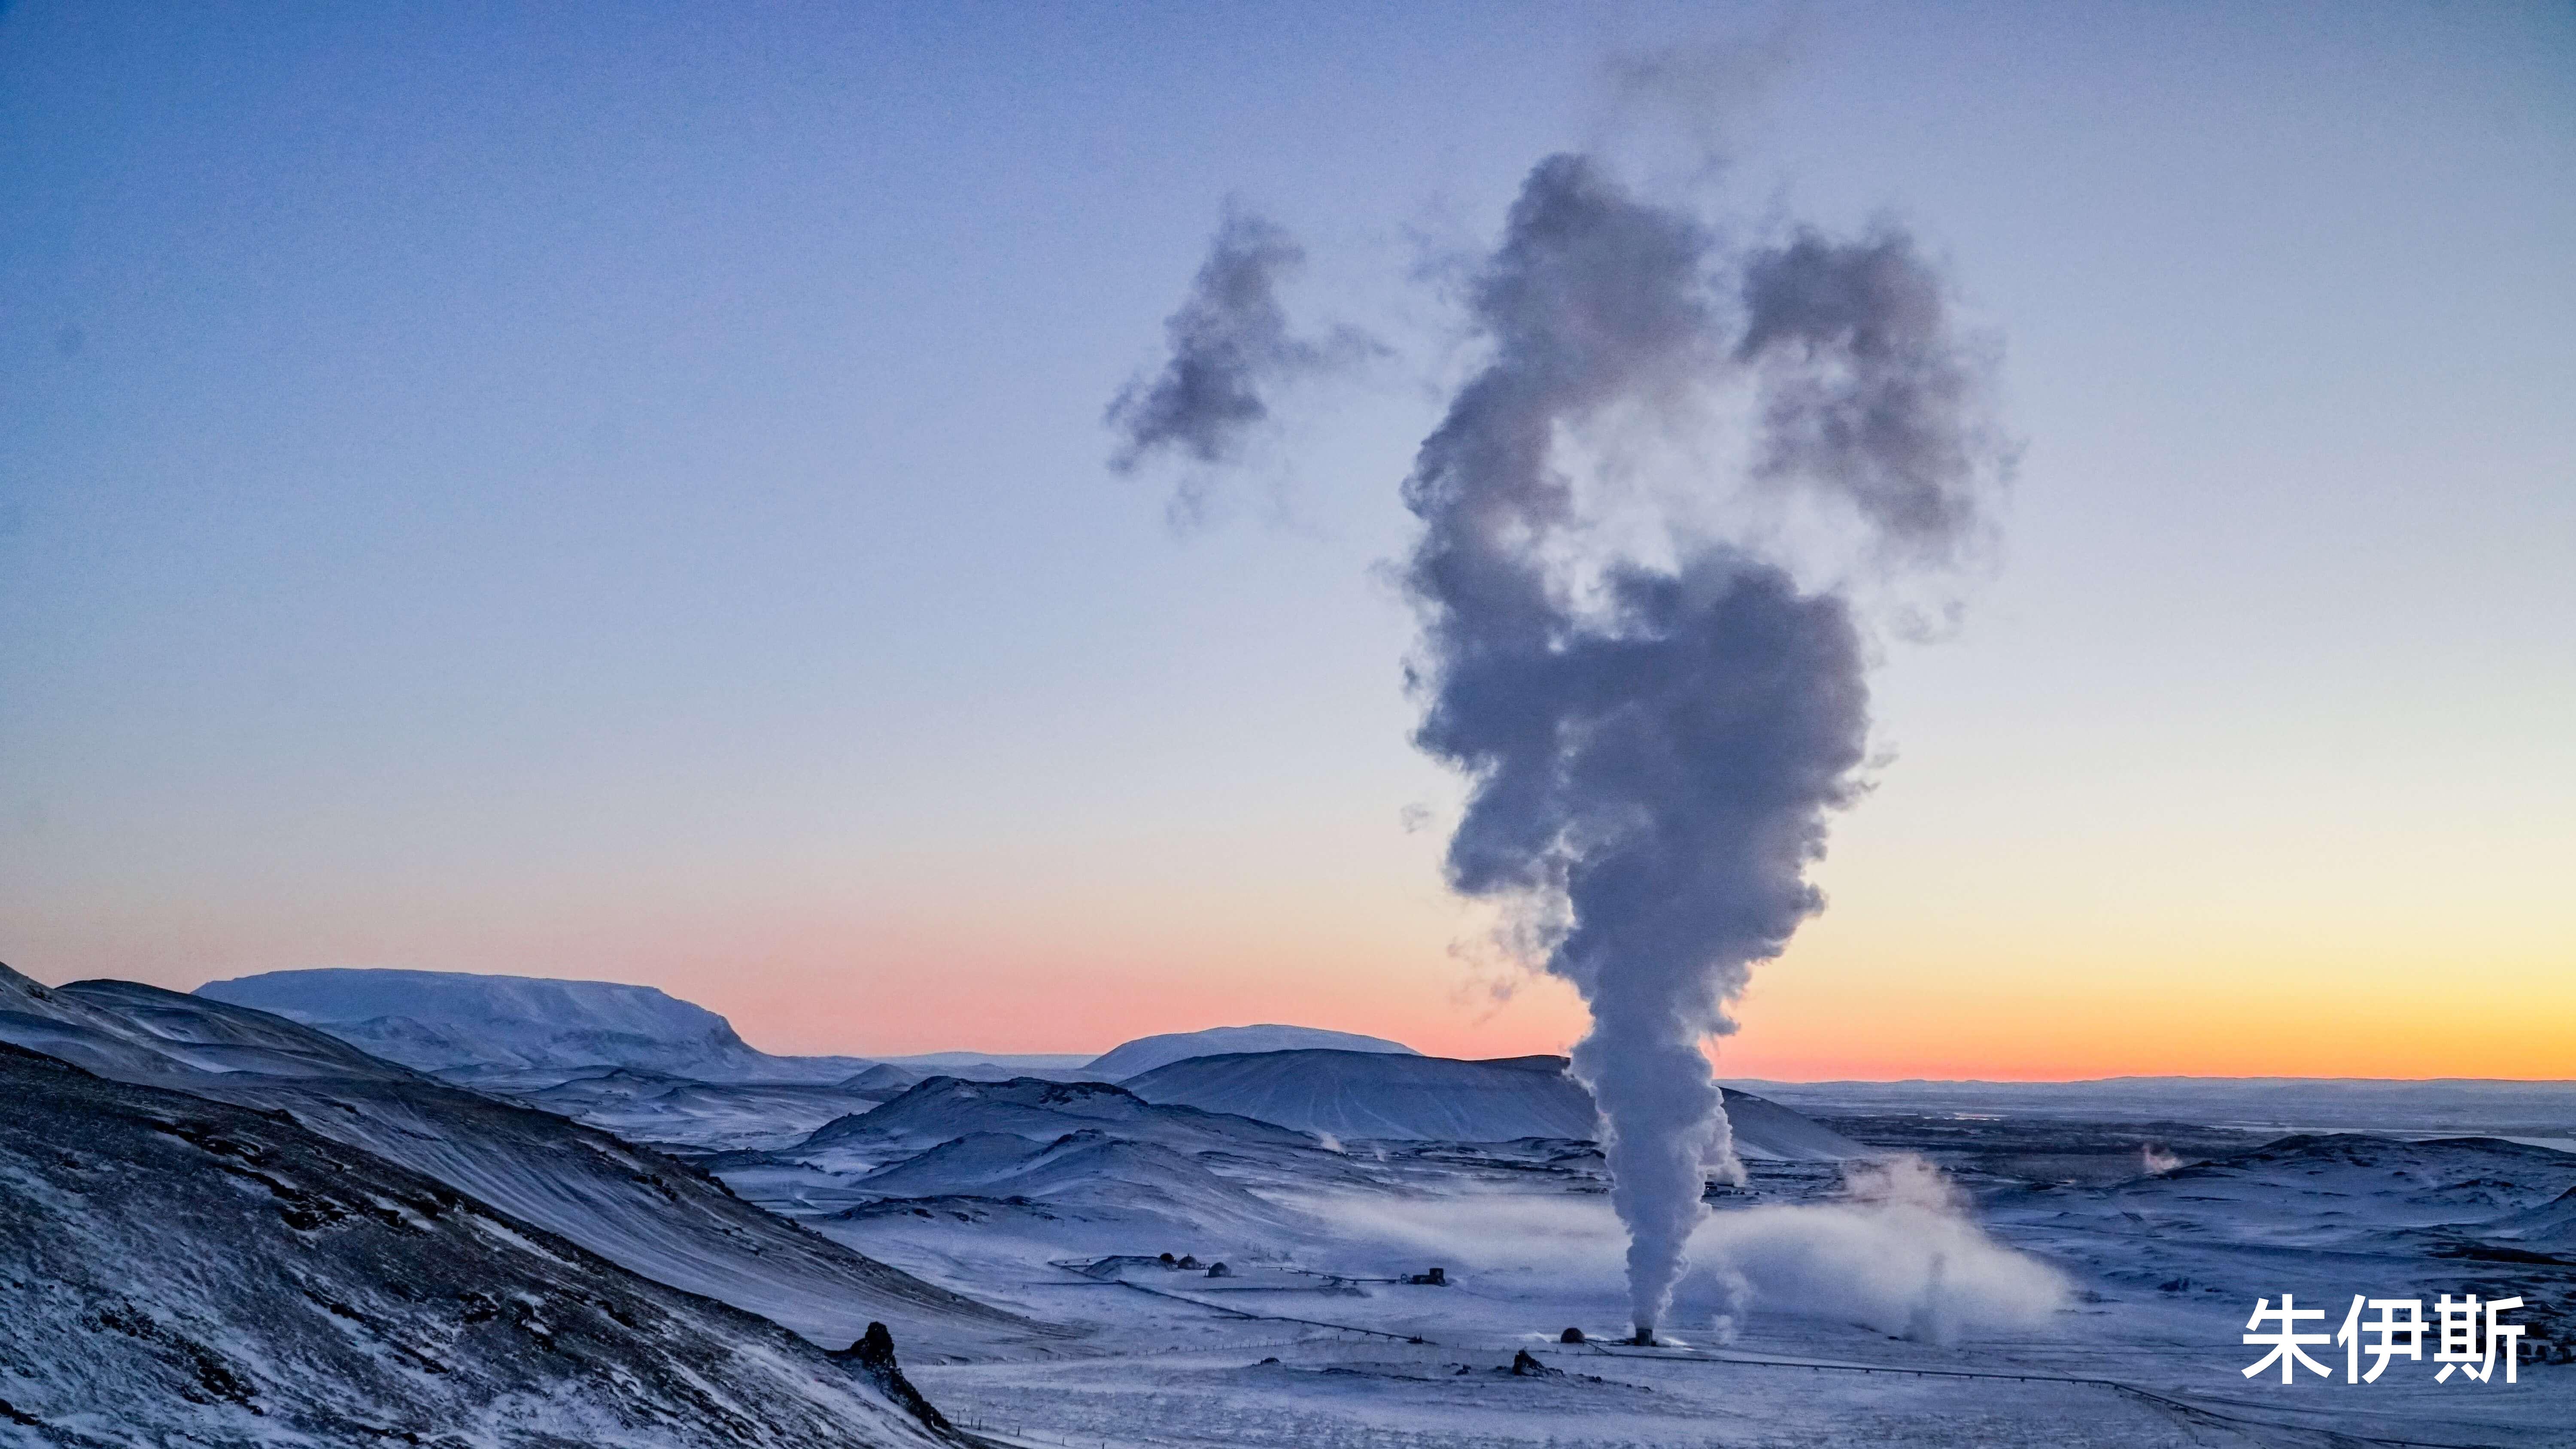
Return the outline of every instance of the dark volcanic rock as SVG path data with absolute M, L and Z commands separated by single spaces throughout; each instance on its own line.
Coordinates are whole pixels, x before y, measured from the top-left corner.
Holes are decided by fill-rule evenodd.
M 871 1322 L 863 1336 L 846 1350 L 835 1351 L 827 1355 L 859 1375 L 928 1428 L 940 1434 L 954 1436 L 956 1429 L 905 1377 L 898 1366 L 891 1333 L 882 1322 Z

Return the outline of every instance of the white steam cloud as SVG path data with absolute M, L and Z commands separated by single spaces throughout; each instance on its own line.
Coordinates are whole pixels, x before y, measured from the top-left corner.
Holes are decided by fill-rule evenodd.
M 1986 1334 L 2031 1332 L 2068 1304 L 2070 1285 L 2054 1267 L 1993 1240 L 1968 1215 L 1964 1202 L 1935 1169 L 1916 1158 L 1853 1166 L 1841 1196 L 1825 1202 L 1760 1206 L 1706 1214 L 1686 1243 L 1692 1267 L 1676 1281 L 1670 1321 L 1727 1340 L 1753 1314 L 1822 1318 L 1865 1326 L 1886 1334 L 1945 1344 Z M 1622 1257 L 1623 1224 L 1597 1198 L 1497 1195 L 1424 1200 L 1348 1195 L 1301 1199 L 1299 1206 L 1354 1237 L 1380 1241 L 1409 1259 L 1450 1262 L 1469 1274 L 1509 1275 L 1517 1298 L 1586 1297 Z
M 2066 1304 L 2069 1285 L 2050 1265 L 1994 1242 L 1967 1216 L 1963 1201 L 1938 1171 L 1918 1158 L 1902 1157 L 1852 1170 L 1844 1199 L 1822 1204 L 1761 1206 L 1711 1215 L 1692 1239 L 1691 1251 L 1723 1299 L 1736 1294 L 1719 1316 L 1732 1320 L 1753 1307 L 1835 1316 L 1901 1337 L 1947 1344 L 1966 1334 L 2030 1328 Z
M 1705 1046 L 1728 1032 L 1754 964 L 1778 956 L 1823 899 L 1805 873 L 1824 851 L 1828 816 L 1858 799 L 1870 728 L 1864 633 L 1846 591 L 1949 568 L 1980 536 L 2007 457 L 1985 410 L 1989 356 L 1955 328 L 1948 291 L 1905 232 L 1889 224 L 1848 240 L 1797 227 L 1775 244 L 1736 249 L 1691 209 L 1635 195 L 1589 155 L 1555 154 L 1528 172 L 1495 248 L 1468 272 L 1467 311 L 1483 357 L 1417 450 L 1402 496 L 1423 527 L 1401 575 L 1422 627 L 1407 679 L 1424 708 L 1415 743 L 1468 778 L 1468 797 L 1444 864 L 1456 891 L 1505 903 L 1526 957 L 1577 987 L 1592 1016 L 1572 1067 L 1599 1107 L 1637 1335 L 1650 1340 L 1687 1265 L 1708 1176 L 1741 1177 Z M 1161 453 L 1201 467 L 1234 461 L 1282 384 L 1374 349 L 1355 332 L 1311 340 L 1290 330 L 1276 288 L 1304 254 L 1278 226 L 1232 210 L 1168 332 L 1168 362 L 1131 383 L 1107 409 L 1121 470 Z M 1839 530 L 1853 562 L 1843 587 L 1802 586 L 1781 543 L 1730 510 Z M 1740 466 L 1711 466 L 1697 436 L 1731 409 L 1749 420 Z M 1680 73 L 1660 60 L 1628 79 L 1662 95 Z M 1175 516 L 1195 513 L 1201 484 L 1184 481 Z
M 1420 448 L 1403 496 L 1425 527 L 1404 574 L 1424 629 L 1412 678 L 1425 709 L 1416 744 L 1468 776 L 1469 796 L 1445 862 L 1454 889 L 1515 905 L 1531 956 L 1579 989 L 1593 1019 L 1572 1066 L 1599 1106 L 1615 1206 L 1631 1237 L 1626 1265 L 1637 1337 L 1650 1341 L 1684 1269 L 1707 1174 L 1740 1175 L 1704 1043 L 1736 1029 L 1728 1007 L 1823 900 L 1804 872 L 1824 851 L 1827 815 L 1857 798 L 1869 727 L 1862 633 L 1843 594 L 1802 588 L 1781 561 L 1696 537 L 1709 521 L 1690 505 L 1756 495 L 1818 503 L 1862 537 L 1859 568 L 1878 574 L 1948 563 L 1982 523 L 1984 493 L 2003 466 L 1983 414 L 1981 355 L 1954 332 L 1945 290 L 1904 233 L 1887 226 L 1849 243 L 1801 229 L 1785 244 L 1730 255 L 1693 214 L 1633 196 L 1589 156 L 1553 155 L 1533 168 L 1471 290 L 1471 315 L 1490 352 Z M 1750 460 L 1737 480 L 1687 473 L 1631 489 L 1679 503 L 1649 558 L 1603 546 L 1621 489 L 1582 468 L 1583 457 L 1644 457 L 1730 392 L 1756 402 Z

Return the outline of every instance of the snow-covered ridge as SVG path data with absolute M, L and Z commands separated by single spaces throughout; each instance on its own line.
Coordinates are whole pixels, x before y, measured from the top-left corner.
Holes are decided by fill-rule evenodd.
M 869 1065 L 857 1057 L 775 1057 L 747 1045 L 724 1017 L 654 988 L 631 984 L 412 970 L 329 968 L 272 972 L 204 984 L 196 995 L 273 1013 L 322 1030 L 382 1058 L 431 1072 L 620 1066 L 710 1081 L 835 1081 Z
M 0 1096 L 11 1104 L 0 1160 L 0 1280 L 16 1287 L 0 1320 L 0 1371 L 7 1389 L 0 1439 L 15 1444 L 374 1443 L 433 1428 L 458 1443 L 769 1447 L 954 1444 L 899 1408 L 877 1384 L 770 1322 L 632 1274 L 543 1229 L 271 1113 L 249 1111 L 168 1089 L 107 1081 L 52 1057 L 0 1044 Z
M 1567 1075 L 1564 1057 L 1538 1056 L 1477 1061 L 1326 1050 L 1296 1050 L 1196 1057 L 1130 1078 L 1123 1084 L 1145 1101 L 1235 1114 L 1340 1139 L 1497 1142 L 1526 1138 L 1590 1139 L 1597 1135 L 1597 1116 L 1587 1091 Z M 1728 1091 L 1726 1104 L 1740 1156 L 1765 1160 L 1830 1161 L 1869 1156 L 1868 1150 L 1787 1108 L 1744 1093 Z
M 1281 1024 L 1258 1024 L 1149 1036 L 1128 1041 L 1093 1059 L 1086 1069 L 1094 1080 L 1118 1082 L 1188 1058 L 1225 1054 L 1261 1053 L 1305 1049 L 1324 1049 L 1357 1052 L 1414 1055 L 1416 1050 L 1395 1041 L 1352 1033 Z
M 1365 1177 L 1303 1132 L 1252 1119 L 1147 1102 L 1118 1086 L 1026 1077 L 1000 1083 L 933 1076 L 885 1105 L 826 1124 L 792 1147 L 711 1156 L 706 1162 L 742 1195 L 856 1242 L 891 1218 L 923 1216 L 975 1223 L 975 1231 L 1046 1237 L 1055 1249 L 1112 1249 L 1145 1238 L 1203 1246 L 1276 1239 L 1295 1214 L 1273 1200 L 1285 1190 L 1360 1183 Z
M 944 1357 L 973 1354 L 1044 1328 L 904 1274 L 742 1202 L 693 1168 L 548 1113 L 510 1105 L 365 1055 L 320 1031 L 250 1008 L 127 982 L 93 981 L 48 989 L 0 965 L 0 1039 L 122 1082 L 144 1083 L 257 1110 L 287 1110 L 317 1134 L 424 1175 L 657 1281 L 749 1309 L 826 1345 L 848 1344 L 873 1320 L 887 1321 L 910 1345 Z
M 1011 1134 L 1046 1142 L 1089 1125 L 1107 1126 L 1121 1136 L 1190 1150 L 1236 1147 L 1247 1143 L 1303 1148 L 1315 1145 L 1303 1131 L 1179 1105 L 1156 1105 L 1121 1087 L 1099 1083 L 1060 1083 L 1032 1077 L 997 1083 L 934 1076 L 878 1108 L 825 1124 L 798 1146 L 800 1153 L 864 1143 L 871 1151 L 920 1152 L 957 1138 L 980 1134 Z

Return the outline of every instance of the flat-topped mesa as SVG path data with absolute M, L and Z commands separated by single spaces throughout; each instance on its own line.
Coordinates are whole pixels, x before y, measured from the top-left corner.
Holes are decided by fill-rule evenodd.
M 495 1073 L 623 1067 L 711 1081 L 839 1081 L 872 1065 L 862 1058 L 773 1056 L 746 1044 L 723 1016 L 650 987 L 625 983 L 397 969 L 325 968 L 277 971 L 205 983 L 196 996 L 269 1012 L 320 1030 L 376 1056 L 461 1081 Z

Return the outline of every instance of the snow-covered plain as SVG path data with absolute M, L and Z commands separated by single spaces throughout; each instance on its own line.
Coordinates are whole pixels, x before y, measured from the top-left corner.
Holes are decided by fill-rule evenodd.
M 436 1081 L 274 1016 L 110 982 L 53 990 L 0 976 L 0 1037 L 142 1087 L 269 1110 L 370 1174 L 415 1172 L 494 1221 L 614 1279 L 718 1297 L 837 1349 L 867 1317 L 893 1322 L 908 1372 L 971 1441 L 1036 1445 L 2576 1445 L 2576 1364 L 2524 1361 L 2515 1383 L 2434 1382 L 2432 1363 L 2398 1362 L 2379 1383 L 2248 1381 L 2240 1337 L 2258 1296 L 2341 1313 L 2350 1296 L 2522 1295 L 2528 1347 L 2561 1358 L 2576 1341 L 2576 1153 L 2421 1125 L 2550 1139 L 2550 1093 L 2440 1084 L 2432 1098 L 2347 1090 L 2404 1135 L 2248 1130 L 2264 1113 L 2304 1110 L 2293 1091 L 2252 1083 L 2240 1101 L 2205 1083 L 2145 1100 L 2192 1103 L 2200 1119 L 2109 1111 L 1967 1111 L 1925 1083 L 1917 1101 L 1884 1085 L 1786 1103 L 1730 1092 L 1748 1183 L 1711 1186 L 1689 1273 L 1655 1347 L 1625 1346 L 1620 1235 L 1580 1090 L 1551 1058 L 1486 1064 L 1315 1047 L 1181 1059 L 1121 1083 L 940 1075 L 934 1062 L 860 1068 L 835 1081 L 709 1080 L 627 1064 L 464 1063 Z M 116 1342 L 76 1317 L 6 1342 L 6 1383 L 41 1386 L 114 1369 Z M 10 1387 L 0 1442 L 81 1443 L 38 1402 Z M 54 1172 L 40 1155 L 0 1182 L 0 1208 L 47 1231 L 27 1185 Z M 257 1442 L 236 1412 L 210 1407 L 168 1442 Z M 178 1230 L 102 1251 L 200 1262 L 205 1247 Z M 543 1377 L 510 1391 L 560 1417 L 575 1390 Z M 473 1411 L 432 1394 L 409 1410 L 429 1432 Z M 902 1442 L 916 1422 L 853 1418 L 857 1442 Z M 4 1274 L 16 1296 L 47 1271 L 13 1255 Z M 218 1352 L 225 1314 L 250 1308 L 199 1305 Z M 364 1279 L 364 1254 L 341 1253 L 328 1272 Z M 547 1442 L 496 1428 L 466 1442 Z M 582 1442 L 660 1442 L 623 1428 Z
M 920 1375 L 943 1405 L 1045 1442 L 1128 1444 L 1664 1444 L 2148 1445 L 2405 1443 L 2479 1445 L 2576 1444 L 2576 1366 L 2523 1364 L 2517 1384 L 2434 1383 L 2428 1362 L 2369 1384 L 2248 1382 L 2240 1337 L 2258 1296 L 2340 1310 L 2351 1296 L 2522 1295 L 2521 1321 L 2564 1353 L 2576 1254 L 2562 1255 L 2576 1156 L 2486 1138 L 2412 1143 L 2350 1135 L 2279 1140 L 2183 1128 L 1966 1123 L 1919 1145 L 1916 1118 L 1842 1119 L 1836 1125 L 1899 1154 L 1861 1163 L 1750 1158 L 1745 1189 L 1715 1189 L 1664 1348 L 1621 1346 L 1620 1236 L 1591 1144 L 1555 1138 L 1511 1142 L 1343 1141 L 1337 1151 L 1258 1141 L 1185 1143 L 1208 1120 L 1108 1122 L 1097 1106 L 1059 1143 L 1045 1143 L 1034 1082 L 947 1107 L 958 1139 L 906 1156 L 938 1130 L 916 1109 L 900 1135 L 861 1135 L 716 1165 L 737 1190 L 870 1254 L 1030 1316 L 1095 1326 L 1083 1359 L 942 1365 Z M 1167 1149 L 1019 1194 L 1017 1168 L 1124 1133 Z M 1523 1350 L 1567 1378 L 1508 1373 Z M 1403 1282 L 1439 1265 L 1446 1286 Z

